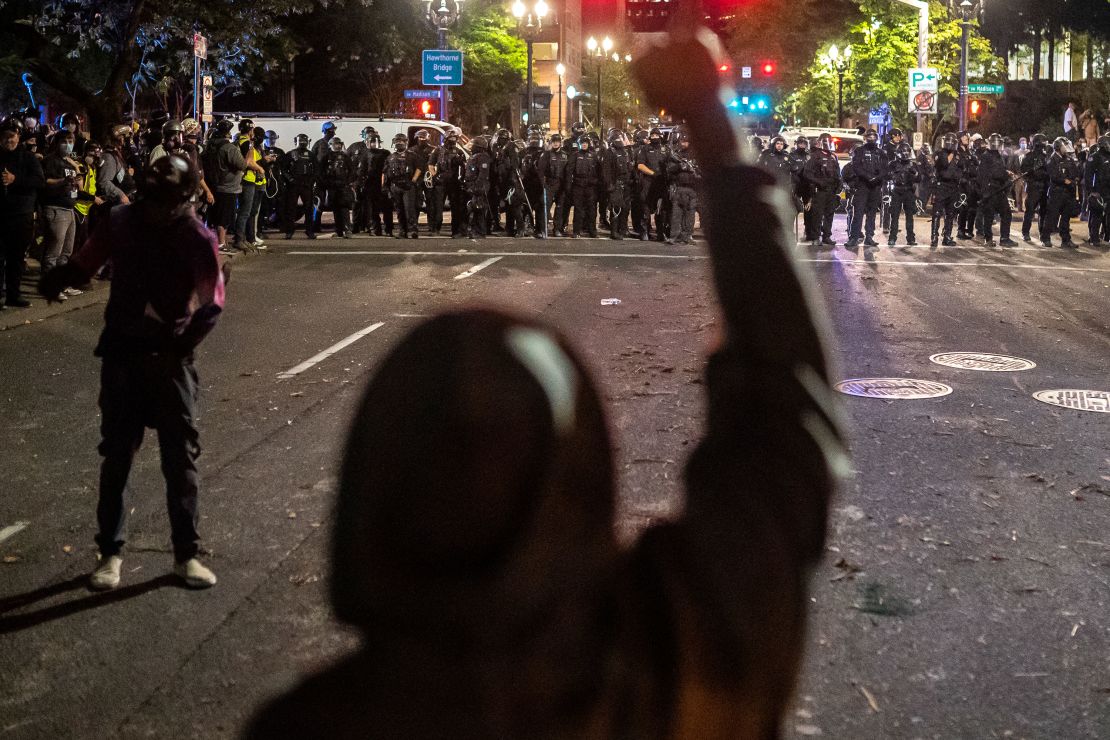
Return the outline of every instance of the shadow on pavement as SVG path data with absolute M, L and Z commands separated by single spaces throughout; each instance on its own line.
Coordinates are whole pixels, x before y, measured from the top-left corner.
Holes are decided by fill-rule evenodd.
M 9 616 L 0 616 L 0 634 L 16 632 L 92 609 L 133 598 L 163 587 L 184 587 L 180 580 L 171 574 L 165 574 L 152 579 L 110 591 L 95 593 L 83 598 L 52 606 L 28 613 Z M 33 591 L 0 599 L 0 615 L 66 592 L 87 588 L 88 576 L 83 574 Z

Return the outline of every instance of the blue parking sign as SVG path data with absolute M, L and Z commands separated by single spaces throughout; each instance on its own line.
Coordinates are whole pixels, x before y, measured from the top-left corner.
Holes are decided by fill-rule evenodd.
M 455 86 L 463 84 L 463 52 L 459 50 L 422 50 L 422 84 L 438 86 L 442 85 Z

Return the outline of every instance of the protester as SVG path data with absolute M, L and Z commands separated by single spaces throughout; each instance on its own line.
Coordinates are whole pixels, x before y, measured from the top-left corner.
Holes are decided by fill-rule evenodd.
M 827 504 L 838 475 L 848 469 L 833 416 L 836 406 L 814 304 L 790 256 L 793 240 L 770 174 L 739 164 L 739 146 L 717 89 L 719 60 L 701 45 L 709 32 L 644 55 L 639 80 L 652 104 L 687 120 L 694 148 L 716 155 L 704 160 L 706 229 L 723 322 L 721 344 L 708 360 L 708 431 L 687 465 L 685 512 L 676 522 L 652 528 L 627 552 L 614 541 L 614 462 L 601 399 L 583 364 L 553 328 L 491 310 L 463 310 L 438 317 L 417 328 L 383 361 L 356 413 L 343 465 L 332 551 L 331 600 L 338 617 L 362 631 L 365 643 L 357 653 L 307 680 L 261 712 L 247 738 L 341 738 L 776 737 L 791 700 L 804 642 L 808 573 L 824 552 Z
M 42 164 L 45 184 L 42 196 L 45 235 L 41 268 L 44 274 L 55 267 L 66 264 L 73 254 L 76 232 L 75 207 L 80 190 L 83 166 L 74 159 L 75 136 L 67 131 L 56 133 L 51 141 L 50 149 Z M 75 287 L 69 287 L 62 293 L 61 298 L 82 293 Z
M 87 281 L 108 258 L 115 266 L 105 317 L 105 326 L 94 353 L 103 360 L 99 398 L 102 440 L 98 449 L 103 457 L 97 510 L 99 561 L 89 580 L 93 589 L 110 589 L 119 586 L 127 515 L 124 494 L 133 461 L 148 426 L 158 433 L 175 561 L 174 572 L 191 588 L 214 586 L 218 578 L 198 560 L 198 475 L 196 463 L 200 450 L 195 418 L 199 380 L 193 364 L 194 350 L 215 324 L 223 305 L 224 290 L 214 235 L 197 220 L 187 201 L 197 189 L 197 174 L 185 158 L 170 154 L 152 163 L 141 179 L 141 198 L 136 205 L 118 207 L 100 223 L 87 245 L 73 260 L 48 272 L 40 282 L 40 293 L 54 301 L 65 288 Z
M 3 306 L 15 308 L 27 308 L 31 303 L 22 296 L 21 282 L 23 274 L 25 257 L 33 241 L 34 227 L 34 214 L 37 194 L 44 184 L 43 170 L 38 160 L 32 152 L 20 146 L 19 132 L 14 127 L 6 127 L 0 133 L 0 238 L 0 270 L 3 274 L 5 294 Z
M 223 119 L 216 123 L 202 157 L 203 168 L 210 188 L 214 191 L 214 203 L 209 207 L 207 215 L 209 227 L 216 231 L 220 252 L 231 255 L 238 251 L 228 241 L 228 233 L 233 231 L 236 224 L 236 203 L 243 189 L 243 178 L 247 164 L 238 146 L 231 142 L 230 134 L 234 126 L 230 120 Z

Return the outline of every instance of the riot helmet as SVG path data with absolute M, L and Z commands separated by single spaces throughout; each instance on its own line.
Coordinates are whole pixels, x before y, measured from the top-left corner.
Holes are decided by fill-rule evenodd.
M 294 138 L 294 142 L 297 148 L 302 150 L 306 149 L 308 145 L 310 140 L 308 135 L 303 133 L 299 133 Z
M 826 132 L 822 132 L 818 138 L 818 148 L 821 150 L 834 153 L 836 148 L 835 140 L 833 139 L 832 135 Z
M 340 138 L 336 136 L 331 138 L 328 145 L 331 151 L 336 152 L 342 152 L 344 149 L 344 144 Z
M 784 136 L 776 135 L 771 140 L 771 148 L 776 153 L 785 153 L 788 145 Z
M 551 146 L 551 150 L 557 152 L 562 148 L 563 138 L 560 134 L 556 133 L 550 136 L 549 142 Z
M 1004 141 L 1002 136 L 997 133 L 992 133 L 987 140 L 989 148 L 993 151 L 1001 152 L 1004 146 Z
M 417 144 L 422 144 L 430 142 L 430 132 L 426 129 L 421 129 L 415 133 L 415 139 Z
M 662 139 L 662 134 L 659 128 L 653 127 L 649 132 L 648 136 L 648 140 L 650 144 L 654 146 L 661 145 Z
M 144 199 L 164 208 L 172 209 L 185 203 L 194 195 L 199 185 L 198 173 L 188 159 L 175 154 L 171 154 L 156 160 L 143 170 L 138 183 L 138 188 Z
M 270 148 L 275 148 L 280 138 L 280 137 L 274 130 L 264 130 L 264 137 L 265 145 Z
M 485 135 L 479 135 L 472 140 L 471 145 L 472 150 L 489 153 L 490 145 L 489 137 Z
M 807 151 L 810 147 L 810 142 L 808 138 L 804 136 L 798 136 L 795 141 L 795 146 L 797 150 L 803 151 Z
M 945 151 L 952 152 L 956 151 L 959 146 L 959 140 L 955 133 L 949 133 L 944 135 L 942 142 L 942 147 Z
M 225 137 L 229 135 L 234 128 L 234 124 L 229 118 L 224 118 L 216 123 L 214 129 L 216 134 Z
M 335 124 L 331 121 L 327 121 L 322 124 L 321 129 L 322 133 L 325 138 L 329 138 L 335 134 L 336 130 Z
M 895 155 L 898 161 L 905 162 L 911 161 L 913 155 L 912 148 L 906 143 L 904 142 L 897 145 L 895 152 Z
M 868 129 L 864 134 L 864 141 L 866 146 L 875 147 L 878 143 L 878 133 L 873 129 Z
M 890 140 L 895 143 L 900 143 L 900 141 L 904 136 L 904 135 L 901 129 L 895 127 L 890 130 L 889 133 Z
M 645 144 L 648 139 L 648 131 L 642 128 L 637 128 L 633 134 L 632 140 L 635 145 Z
M 175 134 L 181 134 L 185 131 L 182 123 L 174 120 L 170 120 L 163 124 L 161 131 L 163 137 L 167 138 Z
M 1101 151 L 1106 153 L 1110 153 L 1110 135 L 1103 134 L 1098 138 L 1097 143 L 1098 146 Z
M 1054 152 L 1062 157 L 1067 157 L 1074 154 L 1074 148 L 1070 140 L 1062 136 L 1056 138 L 1053 143 L 1053 148 Z

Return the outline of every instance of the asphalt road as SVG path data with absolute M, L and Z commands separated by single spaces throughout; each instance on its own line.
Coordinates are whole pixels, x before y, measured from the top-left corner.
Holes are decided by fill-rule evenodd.
M 622 538 L 679 510 L 681 467 L 702 426 L 702 356 L 717 330 L 703 247 L 672 247 L 635 241 L 490 239 L 483 241 L 360 239 L 272 242 L 269 251 L 235 263 L 226 314 L 200 352 L 203 545 L 221 583 L 206 592 L 188 592 L 166 576 L 172 564 L 156 448 L 149 437 L 132 477 L 130 544 L 119 591 L 92 595 L 83 584 L 94 563 L 98 363 L 90 354 L 100 327 L 104 288 L 0 333 L 0 738 L 233 737 L 261 700 L 354 646 L 357 637 L 332 621 L 324 596 L 327 548 L 337 462 L 353 405 L 377 360 L 423 317 L 448 307 L 490 301 L 548 321 L 571 336 L 601 382 L 617 441 Z M 785 736 L 845 738 L 1110 738 L 1110 415 L 1059 408 L 1032 399 L 1043 388 L 1110 389 L 1110 256 L 1087 248 L 1070 253 L 1025 245 L 1017 250 L 881 248 L 872 263 L 843 250 L 798 253 L 817 276 L 837 337 L 840 377 L 911 377 L 948 384 L 954 392 L 936 399 L 897 401 L 844 396 L 857 475 L 834 503 L 827 556 L 813 576 L 811 638 L 796 708 L 786 719 Z M 1037 363 L 1030 371 L 988 373 L 937 366 L 928 357 L 949 350 L 1017 355 Z M 359 338 L 307 367 L 309 359 L 357 334 Z

